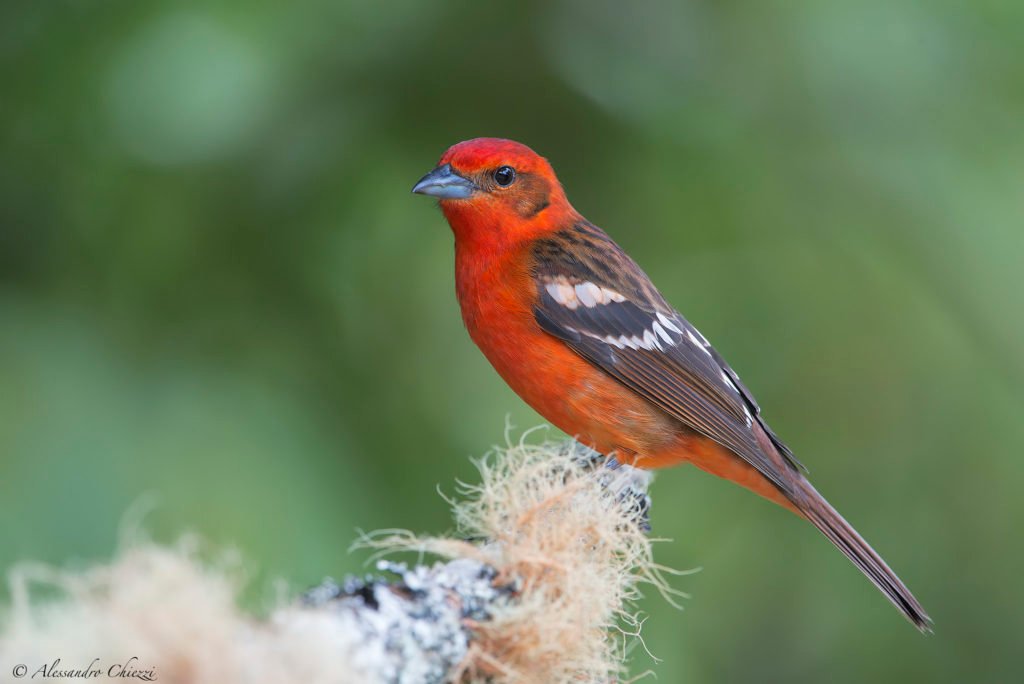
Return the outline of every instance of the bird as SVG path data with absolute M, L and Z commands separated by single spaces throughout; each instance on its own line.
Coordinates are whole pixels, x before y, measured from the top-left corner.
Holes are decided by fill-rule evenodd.
M 475 138 L 451 146 L 411 192 L 435 198 L 455 237 L 455 291 L 469 336 L 512 390 L 550 423 L 594 450 L 639 468 L 659 468 L 687 463 L 738 484 L 806 519 L 828 538 L 920 631 L 930 633 L 932 621 L 922 606 L 882 558 L 809 482 L 806 468 L 766 422 L 751 391 L 707 339 L 667 301 L 633 259 L 606 233 L 572 207 L 549 161 L 524 144 L 502 138 Z

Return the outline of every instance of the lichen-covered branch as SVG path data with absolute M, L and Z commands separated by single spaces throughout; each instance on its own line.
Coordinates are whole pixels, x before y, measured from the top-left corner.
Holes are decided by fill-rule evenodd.
M 11 571 L 12 604 L 5 614 L 0 640 L 0 679 L 23 663 L 30 674 L 59 657 L 62 661 L 48 673 L 93 667 L 108 677 L 108 668 L 130 658 L 139 672 L 151 669 L 160 682 L 312 682 L 420 684 L 430 682 L 610 682 L 622 674 L 622 640 L 637 627 L 630 611 L 642 582 L 667 592 L 645 533 L 649 474 L 627 467 L 607 467 L 599 457 L 574 444 L 538 446 L 519 445 L 488 456 L 479 463 L 481 483 L 463 486 L 453 509 L 458 529 L 453 537 L 420 537 L 407 533 L 372 534 L 360 543 L 383 552 L 412 551 L 437 555 L 435 564 L 410 566 L 390 560 L 378 560 L 376 576 L 325 582 L 296 601 L 284 602 L 262 620 L 245 615 L 235 605 L 238 583 L 227 571 L 199 562 L 192 550 L 143 544 L 127 548 L 113 563 L 76 574 L 26 565 Z M 34 583 L 59 588 L 60 598 L 49 600 L 33 598 Z

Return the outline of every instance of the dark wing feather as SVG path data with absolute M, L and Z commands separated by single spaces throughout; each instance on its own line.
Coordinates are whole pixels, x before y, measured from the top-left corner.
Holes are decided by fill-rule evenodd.
M 753 396 L 730 367 L 693 327 L 667 304 L 636 264 L 600 230 L 584 221 L 535 244 L 533 268 L 539 295 L 534 311 L 537 322 L 547 332 L 559 338 L 588 361 L 693 430 L 731 450 L 766 477 L 866 575 L 921 631 L 930 631 L 930 620 L 917 600 L 881 558 L 801 475 L 786 470 L 803 468 L 788 449 L 765 424 Z
M 802 467 L 762 420 L 756 402 L 736 374 L 691 324 L 669 306 L 636 264 L 603 232 L 585 221 L 538 242 L 534 250 L 533 273 L 540 294 L 534 316 L 543 330 L 563 340 L 574 351 L 690 428 L 724 446 L 754 466 L 785 493 L 790 494 L 791 482 L 759 445 L 751 424 L 757 421 L 793 467 Z

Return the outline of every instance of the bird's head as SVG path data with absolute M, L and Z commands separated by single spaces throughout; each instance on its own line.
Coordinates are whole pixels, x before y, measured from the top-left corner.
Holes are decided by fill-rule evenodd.
M 411 192 L 436 197 L 459 242 L 511 242 L 540 235 L 558 227 L 568 213 L 574 213 L 554 172 L 547 160 L 523 144 L 509 140 L 494 138 L 477 138 L 456 144 L 443 154 L 436 167 L 416 183 Z

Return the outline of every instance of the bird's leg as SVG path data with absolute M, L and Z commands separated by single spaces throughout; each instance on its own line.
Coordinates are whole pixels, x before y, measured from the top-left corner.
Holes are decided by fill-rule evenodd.
M 611 452 L 605 455 L 575 441 L 569 441 L 563 447 L 584 470 L 590 472 L 600 468 L 604 469 L 599 479 L 601 486 L 613 491 L 617 500 L 630 510 L 635 511 L 637 523 L 644 532 L 651 532 L 649 516 L 651 499 L 647 491 L 653 476 L 650 471 L 639 469 L 620 462 L 616 456 L 617 452 Z

